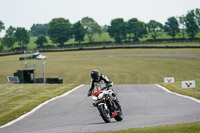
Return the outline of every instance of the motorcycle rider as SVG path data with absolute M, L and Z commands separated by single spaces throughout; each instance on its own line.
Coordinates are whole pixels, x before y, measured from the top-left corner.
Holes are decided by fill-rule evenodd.
M 97 82 L 99 83 L 103 81 L 105 83 L 106 87 L 108 90 L 111 89 L 112 89 L 113 93 L 114 91 L 114 89 L 110 87 L 114 86 L 113 85 L 113 82 L 109 81 L 109 79 L 104 75 L 100 74 L 99 70 L 95 70 L 97 69 L 91 71 L 91 79 L 92 77 L 91 82 L 91 87 L 88 92 L 88 96 L 87 94 L 88 97 L 92 95 L 92 91 L 94 88 L 94 83 Z M 112 96 L 115 98 L 113 100 L 115 103 L 119 108 L 120 110 L 121 108 L 121 107 L 118 100 L 117 99 L 116 94 L 115 92 Z

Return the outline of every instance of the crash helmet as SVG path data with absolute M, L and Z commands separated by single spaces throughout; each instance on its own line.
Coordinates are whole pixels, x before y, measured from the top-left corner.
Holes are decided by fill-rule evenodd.
M 92 70 L 91 73 L 91 78 L 94 80 L 98 80 L 98 79 L 100 75 L 100 74 L 99 70 L 95 69 L 96 70 Z

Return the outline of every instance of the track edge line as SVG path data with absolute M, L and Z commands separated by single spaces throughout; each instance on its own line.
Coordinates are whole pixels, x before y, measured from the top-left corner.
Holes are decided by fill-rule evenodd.
M 50 99 L 44 102 L 37 106 L 27 113 L 23 115 L 22 115 L 19 117 L 1 126 L 0 125 L 0 129 L 7 127 L 23 119 L 36 111 L 42 107 L 50 102 L 62 97 L 69 95 L 69 94 L 78 89 L 82 87 L 84 84 L 82 84 L 68 91 L 61 95 Z
M 200 100 L 193 97 L 184 95 L 174 92 L 173 92 L 162 86 L 158 84 L 153 84 L 167 92 L 168 93 L 176 95 L 182 97 L 192 100 L 198 103 L 200 103 Z

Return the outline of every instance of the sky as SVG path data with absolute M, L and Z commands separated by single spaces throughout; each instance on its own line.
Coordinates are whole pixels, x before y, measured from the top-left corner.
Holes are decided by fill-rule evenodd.
M 49 23 L 53 18 L 57 18 L 61 17 L 67 19 L 72 23 L 76 22 L 87 16 L 93 18 L 98 24 L 102 26 L 106 24 L 109 25 L 112 19 L 119 18 L 123 18 L 125 22 L 132 18 L 137 18 L 137 19 L 146 23 L 153 19 L 163 24 L 166 22 L 168 17 L 186 15 L 188 11 L 193 9 L 200 8 L 200 0 L 0 0 L 0 19 L 4 24 L 7 29 L 9 26 L 18 27 L 25 27 L 28 31 L 33 24 L 42 24 Z

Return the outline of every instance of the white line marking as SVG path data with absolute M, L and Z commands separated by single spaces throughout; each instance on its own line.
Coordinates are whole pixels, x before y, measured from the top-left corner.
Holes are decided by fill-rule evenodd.
M 173 92 L 162 86 L 157 84 L 154 84 L 157 86 L 162 89 L 168 93 L 169 93 L 182 97 L 192 100 L 196 102 L 200 103 L 200 100 L 197 99 L 192 97 L 180 94 Z
M 29 112 L 21 116 L 14 120 L 9 122 L 4 125 L 0 126 L 0 129 L 7 127 L 19 121 L 33 113 L 37 110 L 40 109 L 40 108 L 48 103 L 57 99 L 68 95 L 74 91 L 82 87 L 84 85 L 82 84 L 72 89 L 61 95 L 48 100 L 49 101 L 46 101 L 43 103 L 39 105 L 33 109 Z

